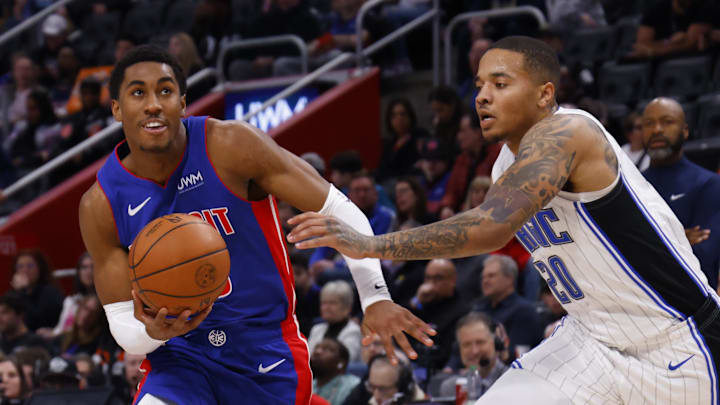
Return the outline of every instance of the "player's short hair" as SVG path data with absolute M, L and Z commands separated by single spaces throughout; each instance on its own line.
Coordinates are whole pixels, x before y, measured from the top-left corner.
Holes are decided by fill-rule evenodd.
M 321 297 L 328 294 L 333 295 L 339 298 L 341 303 L 350 309 L 353 307 L 354 295 L 352 288 L 349 283 L 343 280 L 337 280 L 326 283 L 322 288 L 320 294 Z
M 119 90 L 124 78 L 125 72 L 128 67 L 141 62 L 155 62 L 169 65 L 172 69 L 180 90 L 181 95 L 185 95 L 187 87 L 186 78 L 182 68 L 176 59 L 167 51 L 155 45 L 141 45 L 131 49 L 122 59 L 117 62 L 110 77 L 109 85 L 110 95 L 112 99 L 117 100 L 119 96 Z
M 517 281 L 518 275 L 518 266 L 514 259 L 509 256 L 501 254 L 490 254 L 483 262 L 483 267 L 487 266 L 488 263 L 493 262 L 497 262 L 500 266 L 501 272 L 506 276 L 512 278 L 514 282 Z
M 492 44 L 488 49 L 504 49 L 522 54 L 524 58 L 524 67 L 528 73 L 542 83 L 551 82 L 557 87 L 560 80 L 560 64 L 557 54 L 551 47 L 541 40 L 525 36 L 508 36 Z

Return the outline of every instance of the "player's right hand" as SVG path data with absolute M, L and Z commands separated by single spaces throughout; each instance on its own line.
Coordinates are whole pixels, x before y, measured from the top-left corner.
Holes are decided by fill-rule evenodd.
M 151 338 L 159 340 L 168 340 L 174 337 L 183 335 L 196 328 L 208 315 L 212 309 L 212 304 L 202 311 L 197 313 L 190 319 L 192 313 L 189 309 L 184 311 L 174 319 L 167 317 L 168 312 L 167 308 L 163 307 L 155 314 L 151 314 L 145 311 L 144 305 L 139 297 L 133 289 L 132 294 L 134 305 L 134 316 L 145 325 L 146 331 Z

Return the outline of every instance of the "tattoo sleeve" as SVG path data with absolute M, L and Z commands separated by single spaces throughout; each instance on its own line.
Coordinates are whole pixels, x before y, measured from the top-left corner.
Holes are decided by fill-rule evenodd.
M 484 253 L 502 247 L 527 220 L 556 196 L 565 184 L 570 174 L 576 154 L 569 144 L 577 127 L 577 117 L 557 114 L 544 119 L 531 128 L 520 143 L 516 160 L 489 190 L 485 200 L 480 206 L 443 221 L 404 231 L 368 238 L 360 243 L 370 256 L 391 259 L 420 259 L 460 257 Z M 360 241 L 344 241 L 348 243 L 357 243 Z

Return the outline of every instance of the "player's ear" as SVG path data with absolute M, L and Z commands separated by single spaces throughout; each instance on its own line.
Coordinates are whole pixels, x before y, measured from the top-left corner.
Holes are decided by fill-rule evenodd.
M 115 120 L 119 122 L 123 121 L 122 120 L 122 113 L 118 100 L 112 98 L 111 103 L 111 108 L 112 114 Z
M 180 99 L 181 108 L 182 116 L 185 116 L 186 112 L 186 94 L 183 94 Z
M 553 106 L 555 103 L 555 88 L 553 82 L 546 82 L 539 87 L 538 107 L 544 109 Z

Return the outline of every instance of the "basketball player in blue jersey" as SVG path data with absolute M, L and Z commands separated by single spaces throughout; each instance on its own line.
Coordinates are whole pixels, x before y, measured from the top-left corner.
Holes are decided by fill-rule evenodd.
M 159 47 L 141 46 L 130 51 L 115 67 L 110 80 L 113 116 L 122 123 L 126 140 L 119 144 L 98 173 L 96 183 L 83 195 L 79 209 L 80 227 L 84 241 L 96 265 L 94 274 L 96 290 L 103 303 L 114 339 L 129 353 L 148 355 L 143 367 L 147 374 L 136 397 L 135 404 L 308 404 L 311 396 L 311 376 L 307 343 L 299 332 L 295 311 L 293 276 L 280 227 L 275 196 L 302 210 L 312 210 L 339 217 L 365 235 L 373 233 L 364 214 L 304 161 L 275 144 L 269 137 L 243 122 L 226 122 L 204 117 L 184 117 L 186 80 L 176 60 Z M 171 321 L 165 307 L 153 315 L 146 313 L 140 300 L 133 293 L 129 277 L 127 250 L 138 232 L 152 219 L 174 212 L 190 213 L 212 224 L 225 239 L 231 258 L 230 279 L 213 306 L 193 316 L 187 311 Z M 414 359 L 415 355 L 404 332 L 431 346 L 433 329 L 391 301 L 377 260 L 347 260 L 358 288 L 364 313 L 363 328 L 366 342 L 376 333 L 381 336 L 388 352 L 393 353 L 392 338 Z
M 720 299 L 708 284 L 678 219 L 600 123 L 585 111 L 558 107 L 554 97 L 560 69 L 556 53 L 542 41 L 525 37 L 509 37 L 496 42 L 481 58 L 476 79 L 476 106 L 485 139 L 505 143 L 492 171 L 493 183 L 482 205 L 443 221 L 410 230 L 377 236 L 361 235 L 339 218 L 306 212 L 290 220 L 295 227 L 287 237 L 301 248 L 329 245 L 352 257 L 371 257 L 400 260 L 460 257 L 489 252 L 499 248 L 514 236 L 531 252 L 534 265 L 568 313 L 552 336 L 514 362 L 510 368 L 477 403 L 482 405 L 651 404 L 719 404 L 718 375 L 720 368 Z

